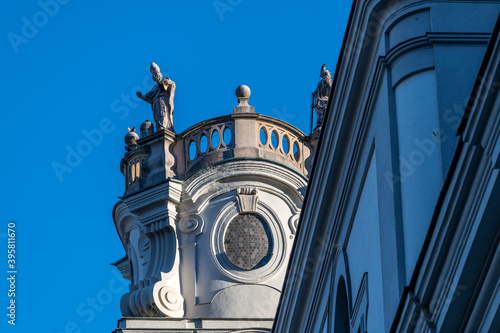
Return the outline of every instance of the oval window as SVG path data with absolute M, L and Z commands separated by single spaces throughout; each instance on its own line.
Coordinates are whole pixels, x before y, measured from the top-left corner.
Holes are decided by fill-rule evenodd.
M 197 150 L 196 143 L 193 141 L 192 141 L 189 146 L 189 154 L 190 160 L 194 160 L 196 156 Z
M 207 137 L 203 134 L 200 139 L 200 151 L 201 153 L 205 153 L 207 151 L 208 145 L 208 141 Z
M 294 142 L 293 147 L 293 154 L 296 161 L 298 162 L 300 158 L 300 153 L 297 142 Z
M 272 255 L 273 251 L 272 235 L 269 226 L 260 216 L 252 214 L 240 214 L 233 219 L 229 224 L 224 235 L 224 247 L 226 255 L 230 262 L 235 266 L 244 270 L 250 270 L 262 267 L 268 263 Z
M 274 149 L 276 149 L 278 146 L 279 141 L 278 140 L 278 133 L 275 131 L 273 131 L 271 137 L 271 142 Z
M 259 132 L 260 141 L 261 145 L 265 146 L 267 142 L 267 136 L 266 132 L 264 128 L 261 128 Z
M 218 148 L 220 141 L 219 131 L 215 130 L 212 133 L 211 141 L 212 143 L 212 147 L 216 149 Z
M 282 140 L 282 144 L 283 152 L 286 154 L 290 153 L 289 152 L 289 140 L 287 136 L 283 136 Z
M 231 136 L 232 138 L 231 131 L 229 128 L 226 128 L 223 133 L 223 140 L 226 146 L 229 146 L 231 142 Z

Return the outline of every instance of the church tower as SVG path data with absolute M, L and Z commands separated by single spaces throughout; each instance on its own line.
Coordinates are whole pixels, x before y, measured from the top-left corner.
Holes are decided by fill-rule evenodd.
M 121 297 L 122 317 L 115 332 L 270 332 L 278 304 L 308 180 L 313 146 L 303 132 L 286 122 L 256 113 L 253 107 L 249 105 L 250 89 L 243 85 L 236 89 L 238 104 L 230 115 L 206 120 L 191 127 L 177 135 L 166 127 L 159 129 L 147 121 L 140 126 L 140 137 L 131 129 L 125 138 L 127 151 L 121 162 L 121 170 L 125 179 L 125 193 L 113 208 L 113 219 L 127 255 L 114 264 L 130 282 L 129 292 Z

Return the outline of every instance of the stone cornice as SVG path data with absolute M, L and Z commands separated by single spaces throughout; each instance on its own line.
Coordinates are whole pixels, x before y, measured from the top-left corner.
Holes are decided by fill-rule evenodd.
M 131 210 L 134 211 L 145 209 L 147 207 L 166 200 L 176 203 L 179 203 L 180 201 L 182 190 L 182 184 L 178 182 L 174 182 L 170 180 L 168 180 L 156 185 L 148 188 L 136 193 L 123 197 L 123 201 L 125 201 Z

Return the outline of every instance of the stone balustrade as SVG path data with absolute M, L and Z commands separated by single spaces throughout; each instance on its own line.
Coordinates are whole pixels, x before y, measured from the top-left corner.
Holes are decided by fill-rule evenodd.
M 191 175 L 194 171 L 198 171 L 203 166 L 213 164 L 230 156 L 235 147 L 234 138 L 235 129 L 234 126 L 234 120 L 229 116 L 225 116 L 211 119 L 195 125 L 185 131 L 176 137 L 178 140 L 176 144 L 179 148 L 175 150 L 177 155 L 183 155 L 179 162 L 183 161 L 182 165 L 178 162 L 177 169 L 180 178 L 186 178 L 187 174 Z
M 209 166 L 230 159 L 254 158 L 269 160 L 283 164 L 305 176 L 309 174 L 317 137 L 312 139 L 297 128 L 279 119 L 255 113 L 254 108 L 248 105 L 250 90 L 245 86 L 241 86 L 236 90 L 239 104 L 230 115 L 210 119 L 199 123 L 176 135 L 168 130 L 157 131 L 144 137 L 137 141 L 137 146 L 127 152 L 122 160 L 121 167 L 125 177 L 126 195 L 141 189 L 158 183 L 168 178 L 174 178 L 182 181 Z
M 280 156 L 285 158 L 287 162 L 291 162 L 294 167 L 305 175 L 307 175 L 308 171 L 305 167 L 305 160 L 310 156 L 310 148 L 307 141 L 304 139 L 305 137 L 304 133 L 289 124 L 274 118 L 265 116 L 261 116 L 257 121 L 257 125 L 259 133 L 258 148 L 270 151 Z

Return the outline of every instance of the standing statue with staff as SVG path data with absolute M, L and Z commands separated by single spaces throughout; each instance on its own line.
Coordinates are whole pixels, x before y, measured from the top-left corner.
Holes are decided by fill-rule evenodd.
M 331 73 L 326 69 L 326 65 L 324 63 L 321 69 L 320 76 L 322 79 L 318 84 L 316 90 L 312 93 L 311 114 L 311 128 L 312 126 L 312 121 L 313 109 L 316 111 L 317 121 L 315 128 L 312 132 L 314 133 L 320 131 L 328 103 L 329 96 L 332 88 L 332 84 Z
M 153 62 L 150 67 L 151 72 L 156 85 L 151 90 L 151 91 L 144 95 L 140 92 L 136 93 L 139 98 L 151 104 L 152 109 L 157 131 L 165 129 L 172 131 L 174 131 L 173 124 L 173 115 L 174 105 L 173 101 L 176 87 L 174 82 L 167 77 L 163 78 L 158 65 Z

